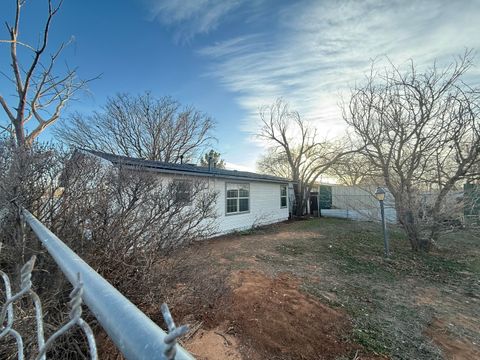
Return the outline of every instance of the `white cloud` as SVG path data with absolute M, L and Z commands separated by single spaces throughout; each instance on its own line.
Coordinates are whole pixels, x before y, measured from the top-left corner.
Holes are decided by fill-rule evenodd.
M 249 172 L 253 172 L 255 171 L 255 167 L 251 165 L 240 164 L 236 163 L 228 162 L 228 161 L 224 164 L 226 164 L 226 169 L 231 170 L 245 171 Z
M 182 42 L 189 41 L 195 36 L 199 34 L 205 34 L 217 28 L 222 21 L 224 21 L 226 16 L 241 5 L 241 0 L 194 0 L 190 1 L 170 0 L 147 0 L 151 20 L 156 20 L 165 25 L 175 27 L 175 39 Z
M 247 3 L 236 0 L 199 0 L 195 1 L 149 0 L 152 5 L 152 16 L 164 24 L 175 27 L 178 38 L 188 40 L 197 35 L 211 32 L 230 19 L 242 18 L 244 27 L 235 29 L 236 36 L 198 49 L 198 54 L 211 61 L 210 70 L 205 75 L 217 79 L 234 97 L 247 114 L 240 127 L 254 143 L 252 135 L 258 127 L 258 110 L 260 106 L 271 103 L 278 97 L 283 97 L 306 118 L 312 121 L 324 136 L 333 136 L 345 131 L 339 104 L 342 95 L 347 97 L 349 88 L 362 79 L 372 59 L 379 59 L 380 64 L 388 58 L 396 64 L 403 64 L 411 58 L 419 65 L 431 64 L 433 59 L 448 60 L 466 48 L 480 48 L 479 24 L 480 5 L 478 0 L 453 1 L 449 0 L 343 0 L 333 1 L 303 0 L 280 6 L 278 1 L 268 0 L 253 0 Z M 253 146 L 245 152 L 249 152 L 245 164 L 251 167 L 261 148 Z
M 467 47 L 474 48 L 480 45 L 478 19 L 480 11 L 477 0 L 469 2 L 437 1 L 345 1 L 303 1 L 277 10 L 278 27 L 255 34 L 246 34 L 202 48 L 198 52 L 212 61 L 211 71 L 207 74 L 216 78 L 237 97 L 238 103 L 250 114 L 241 128 L 247 131 L 254 131 L 258 125 L 258 108 L 280 96 L 291 102 L 292 106 L 307 118 L 316 123 L 322 133 L 333 135 L 343 131 L 343 122 L 338 104 L 341 94 L 348 95 L 348 89 L 357 81 L 361 80 L 372 59 L 385 56 L 400 65 L 412 57 L 420 65 L 430 63 L 434 58 L 444 59 L 463 51 Z

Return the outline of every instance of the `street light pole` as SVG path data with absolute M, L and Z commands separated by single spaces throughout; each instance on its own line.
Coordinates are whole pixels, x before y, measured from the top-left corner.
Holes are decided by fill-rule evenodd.
M 385 217 L 384 204 L 385 193 L 384 189 L 378 187 L 376 190 L 375 194 L 380 204 L 382 223 L 383 230 L 384 244 L 384 251 L 385 257 L 389 257 L 389 241 L 388 237 L 387 226 Z

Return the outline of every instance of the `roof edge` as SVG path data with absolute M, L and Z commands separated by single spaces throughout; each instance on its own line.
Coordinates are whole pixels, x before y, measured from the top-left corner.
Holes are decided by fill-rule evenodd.
M 218 169 L 208 170 L 208 168 L 183 164 L 170 163 L 130 157 L 108 153 L 96 150 L 91 150 L 83 148 L 75 148 L 74 153 L 80 153 L 98 158 L 103 161 L 107 161 L 113 165 L 123 164 L 131 168 L 142 169 L 153 172 L 165 173 L 186 174 L 194 176 L 198 176 L 231 179 L 237 179 L 245 181 L 249 180 L 252 181 L 274 183 L 289 183 L 293 182 L 292 180 L 275 176 L 235 170 Z

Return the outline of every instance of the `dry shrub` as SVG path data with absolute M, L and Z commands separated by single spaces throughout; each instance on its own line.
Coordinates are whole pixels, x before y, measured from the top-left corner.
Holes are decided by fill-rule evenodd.
M 143 310 L 153 315 L 155 321 L 163 322 L 158 314 L 161 302 L 175 299 L 171 290 L 190 276 L 199 275 L 201 266 L 192 266 L 187 258 L 180 256 L 169 258 L 172 253 L 181 254 L 177 249 L 208 236 L 213 229 L 215 193 L 210 192 L 204 182 L 192 180 L 189 202 L 178 196 L 180 184 L 172 182 L 161 182 L 157 176 L 133 169 L 125 169 L 106 166 L 94 158 L 64 152 L 51 146 L 35 146 L 27 151 L 20 151 L 6 140 L 0 143 L 0 185 L 0 218 L 2 250 L 0 254 L 0 268 L 10 274 L 18 274 L 20 266 L 33 254 L 37 255 L 37 264 L 33 274 L 33 283 L 43 302 L 46 338 L 68 320 L 68 297 L 71 287 L 52 259 L 30 231 L 22 231 L 18 217 L 18 203 L 28 209 L 92 267 Z M 88 352 L 81 333 L 74 331 L 58 340 L 48 355 L 57 359 L 82 359 Z M 27 358 L 35 354 L 36 335 L 31 315 L 24 315 L 33 307 L 26 301 L 18 303 L 15 328 L 23 335 Z M 207 279 L 194 278 L 194 291 L 211 289 Z M 0 346 L 0 358 L 9 358 L 16 350 L 2 342 Z M 86 317 L 96 329 L 95 320 L 86 312 Z M 18 278 L 14 278 L 15 289 L 18 290 Z
M 225 318 L 226 307 L 223 305 L 229 300 L 230 290 L 227 279 L 228 272 L 211 261 L 214 256 L 198 256 L 194 249 L 188 248 L 181 248 L 176 250 L 168 256 L 158 257 L 149 274 L 139 274 L 137 285 L 129 289 L 130 299 L 155 322 L 166 329 L 160 310 L 160 306 L 164 301 L 168 304 L 177 325 L 186 324 L 194 327 L 199 324 L 204 328 L 215 327 L 219 318 Z M 98 331 L 98 344 L 100 359 L 124 359 L 104 332 Z

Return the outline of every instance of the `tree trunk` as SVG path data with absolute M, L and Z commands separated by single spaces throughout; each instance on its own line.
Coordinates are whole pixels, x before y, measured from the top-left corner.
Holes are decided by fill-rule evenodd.
M 407 236 L 413 251 L 424 251 L 428 252 L 431 247 L 431 239 L 426 239 L 422 238 L 420 230 L 419 225 L 415 216 L 414 211 L 414 207 L 408 205 L 404 205 L 400 202 L 399 204 L 396 204 L 396 209 L 398 216 L 399 221 L 403 228 Z
M 25 138 L 17 138 L 17 146 L 13 153 L 15 163 L 11 168 L 11 178 L 14 183 L 12 190 L 12 196 L 13 206 L 15 213 L 14 239 L 16 248 L 21 251 L 21 262 L 19 262 L 20 266 L 21 266 L 28 260 L 26 256 L 27 248 L 25 241 L 25 227 L 21 212 L 21 207 L 25 207 L 28 208 L 30 204 L 25 203 L 28 197 L 27 194 L 28 189 L 25 188 L 28 165 L 31 160 L 31 156 L 30 149 L 23 143 L 20 143 L 26 139 Z M 24 135 L 23 129 L 19 132 Z
M 453 182 L 449 182 L 451 183 L 445 185 L 445 187 L 441 190 L 436 199 L 433 207 L 431 212 L 432 220 L 430 231 L 430 238 L 429 240 L 430 244 L 437 241 L 440 235 L 441 224 L 440 221 L 441 216 L 442 206 L 448 193 L 453 186 Z
M 25 147 L 26 143 L 25 131 L 23 123 L 21 119 L 14 122 L 13 122 L 17 147 L 20 149 Z
M 295 197 L 296 203 L 295 215 L 299 217 L 305 215 L 306 197 L 305 186 L 299 180 L 294 186 Z

